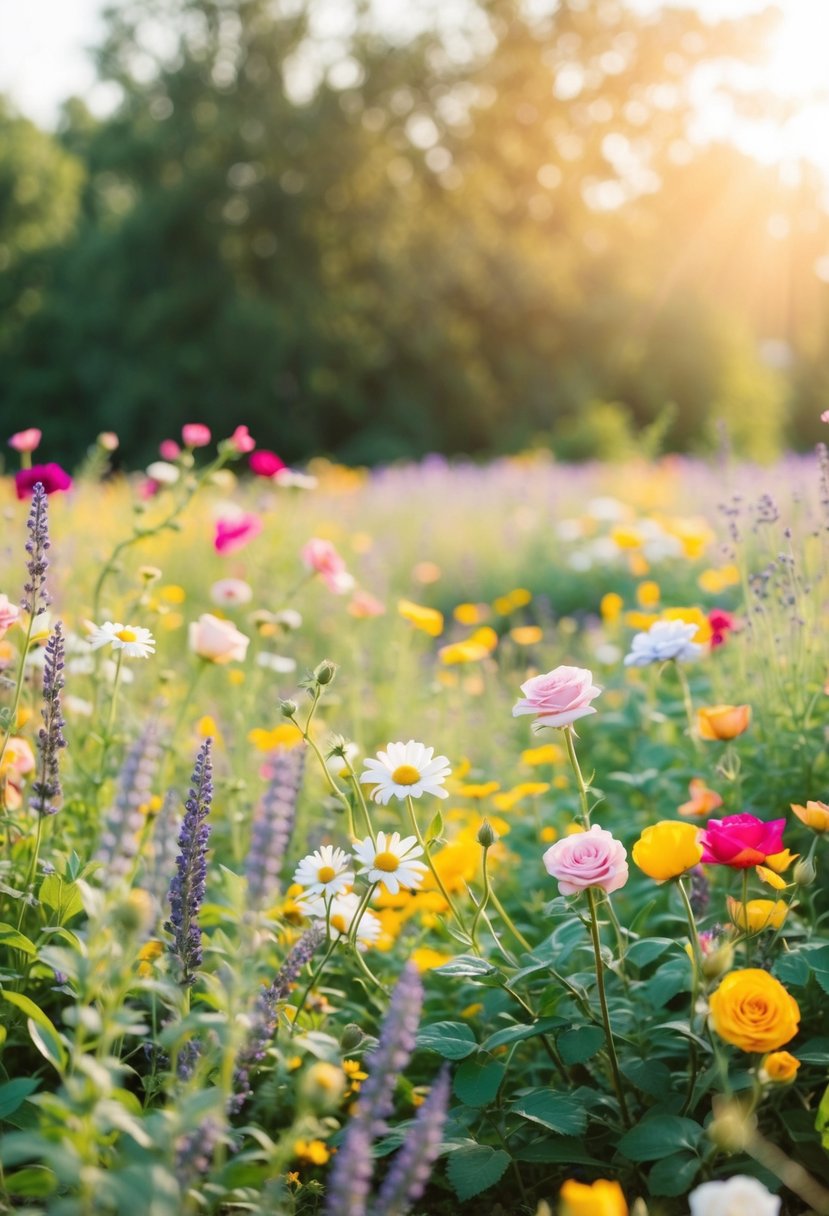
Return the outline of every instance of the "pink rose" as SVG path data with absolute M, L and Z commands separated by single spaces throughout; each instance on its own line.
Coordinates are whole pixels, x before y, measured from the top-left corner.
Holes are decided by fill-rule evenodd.
M 216 522 L 216 528 L 214 540 L 214 548 L 218 554 L 229 554 L 243 547 L 262 532 L 263 522 L 259 516 L 249 513 L 244 513 L 238 517 L 228 518 L 219 518 Z
M 265 478 L 272 478 L 286 467 L 284 462 L 275 452 L 265 449 L 261 449 L 252 454 L 249 459 L 249 466 L 255 475 Z
M 9 446 L 20 453 L 30 453 L 36 450 L 41 441 L 42 433 L 40 429 L 32 427 L 12 435 L 8 441 Z
M 593 676 L 589 670 L 570 666 L 559 666 L 551 672 L 531 678 L 520 687 L 525 696 L 513 708 L 513 716 L 528 714 L 539 715 L 533 726 L 534 731 L 544 726 L 563 727 L 582 717 L 597 712 L 589 703 L 601 694 L 601 689 L 593 685 Z
M 181 449 L 179 445 L 175 440 L 169 438 L 161 441 L 159 448 L 160 454 L 165 461 L 171 462 L 175 462 L 181 454 Z
M 558 880 L 560 894 L 573 895 L 591 887 L 599 887 L 609 894 L 625 885 L 629 875 L 625 847 L 608 831 L 594 824 L 588 831 L 561 838 L 543 854 L 543 863 L 549 874 Z
M 721 820 L 711 819 L 698 838 L 703 847 L 701 862 L 726 865 L 736 868 L 743 869 L 763 864 L 769 856 L 773 856 L 784 849 L 782 836 L 786 823 L 785 819 L 763 821 L 747 812 L 725 817 Z
M 354 579 L 346 570 L 345 562 L 330 541 L 318 538 L 311 538 L 301 550 L 301 560 L 308 569 L 321 576 L 329 589 L 335 594 L 345 594 L 354 588 Z
M 241 454 L 246 454 L 252 452 L 255 447 L 255 440 L 250 436 L 248 426 L 241 425 L 236 427 L 230 439 L 230 442 L 236 451 Z
M 20 615 L 20 611 L 18 607 L 10 602 L 8 598 L 5 594 L 0 594 L 0 638 L 4 637 L 6 633 L 18 620 Z
M 239 631 L 231 622 L 218 618 L 211 614 L 202 614 L 198 620 L 190 623 L 188 633 L 188 643 L 191 650 L 202 659 L 218 664 L 224 664 L 234 661 L 244 661 L 250 639 Z
M 21 500 L 30 497 L 35 486 L 38 482 L 42 484 L 47 495 L 60 491 L 65 491 L 71 489 L 73 483 L 70 475 L 56 463 L 48 463 L 41 465 L 34 465 L 29 468 L 20 469 L 15 475 L 15 486 L 17 498 Z
M 212 436 L 210 430 L 206 425 L 197 423 L 191 423 L 183 425 L 182 432 L 182 439 L 186 447 L 197 448 L 207 446 L 211 441 Z

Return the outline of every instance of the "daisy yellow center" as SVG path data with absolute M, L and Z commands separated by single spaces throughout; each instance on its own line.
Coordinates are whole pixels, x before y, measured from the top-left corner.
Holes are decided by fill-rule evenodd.
M 137 641 L 137 635 L 133 629 L 125 628 L 116 632 L 116 636 L 121 641 L 125 643 L 131 643 Z
M 414 785 L 421 779 L 421 775 L 418 769 L 412 765 L 404 764 L 395 768 L 391 775 L 393 782 L 399 785 L 408 786 Z
M 393 853 L 389 851 L 382 851 L 377 853 L 374 859 L 374 867 L 385 872 L 394 872 L 399 868 L 400 862 L 399 858 Z
M 320 883 L 328 883 L 336 877 L 336 871 L 334 867 L 329 865 L 324 865 L 319 868 L 317 878 Z
M 330 921 L 332 928 L 336 929 L 339 933 L 344 934 L 347 932 L 347 926 L 345 917 L 342 914 L 338 913 L 331 916 Z

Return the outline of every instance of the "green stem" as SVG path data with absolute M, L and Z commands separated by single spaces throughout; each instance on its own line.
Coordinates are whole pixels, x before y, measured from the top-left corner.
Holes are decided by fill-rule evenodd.
M 746 964 L 750 966 L 752 957 L 753 935 L 750 928 L 748 909 L 748 872 L 747 868 L 743 868 L 742 873 L 742 894 L 743 916 L 745 924 L 745 938 Z
M 109 714 L 102 741 L 102 748 L 99 763 L 98 774 L 95 780 L 95 800 L 97 805 L 101 787 L 104 781 L 106 773 L 106 762 L 114 728 L 118 695 L 121 679 L 124 654 L 123 648 L 119 648 L 116 663 L 116 670 L 114 680 Z
M 677 877 L 677 886 L 684 908 L 688 925 L 693 956 L 692 969 L 692 980 L 689 1013 L 689 1030 L 694 1034 L 696 1006 L 702 974 L 702 955 L 700 941 L 693 911 L 682 877 Z M 698 1058 L 697 1045 L 692 1037 L 689 1041 L 689 1073 L 685 1101 L 683 1107 L 683 1115 L 690 1109 L 698 1071 Z
M 488 902 L 491 892 L 487 861 L 488 855 L 488 846 L 483 846 L 482 865 L 483 893 L 478 903 L 475 911 L 470 929 L 470 935 L 473 947 L 477 951 L 477 941 L 476 936 L 478 924 Z
M 504 908 L 494 889 L 490 888 L 490 898 L 493 905 L 507 928 L 526 951 L 532 951 L 532 946 L 518 929 Z
M 590 915 L 591 933 L 594 952 L 598 992 L 614 1087 L 624 1125 L 629 1128 L 631 1123 L 626 1104 L 612 1032 L 604 982 L 604 968 L 602 960 L 595 892 L 591 886 L 586 889 Z
M 369 980 L 376 987 L 387 997 L 390 995 L 388 990 L 376 977 L 366 963 L 358 947 L 355 944 L 354 951 L 354 957 L 360 969 Z
M 352 783 L 356 796 L 364 817 L 368 834 L 373 843 L 377 843 L 371 820 L 368 808 L 361 784 L 353 767 L 347 757 L 344 757 L 345 766 L 349 777 Z
M 17 717 L 23 686 L 26 660 L 31 642 L 35 614 L 33 610 L 29 617 L 25 640 L 20 659 L 17 675 L 14 698 L 10 711 L 10 715 L 0 752 L 0 767 L 5 755 L 9 741 L 13 734 L 16 727 Z
M 324 969 L 335 949 L 339 939 L 334 937 L 330 942 L 326 951 L 318 967 L 313 973 L 304 990 L 296 1009 L 292 1022 L 292 1033 L 296 1030 L 300 1015 L 303 1010 L 309 995 L 312 990 L 317 983 Z
M 417 840 L 422 849 L 426 861 L 438 887 L 460 929 L 466 937 L 470 937 L 467 928 L 438 871 L 431 857 L 417 821 L 412 798 L 407 796 L 406 801 L 412 826 Z
M 316 703 L 316 700 L 306 723 L 305 730 L 293 715 L 289 719 L 301 732 L 305 741 L 312 750 L 317 758 L 330 793 L 342 803 L 346 812 L 350 839 L 356 839 L 356 834 L 354 828 L 353 808 L 350 800 L 343 790 L 334 782 L 325 760 L 318 746 L 308 732 L 308 727 L 310 723 Z
M 43 824 L 44 817 L 43 813 L 38 813 L 38 817 L 35 840 L 35 846 L 25 887 L 25 895 L 21 900 L 17 928 L 19 933 L 24 918 L 27 905 L 29 888 L 34 885 L 36 879 L 38 858 L 42 840 Z
M 587 789 L 579 764 L 574 743 L 574 732 L 571 724 L 564 728 L 564 733 L 570 764 L 575 777 L 579 794 L 582 816 L 585 828 L 589 830 L 590 826 L 590 812 Z
M 688 734 L 695 748 L 699 749 L 700 743 L 696 731 L 696 723 L 694 713 L 692 697 L 687 677 L 679 661 L 673 660 L 676 673 L 681 687 L 688 726 Z

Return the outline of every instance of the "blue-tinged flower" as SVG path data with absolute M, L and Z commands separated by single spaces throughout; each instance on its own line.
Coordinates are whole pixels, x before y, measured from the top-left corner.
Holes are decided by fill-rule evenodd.
M 632 641 L 631 650 L 624 660 L 624 666 L 644 667 L 654 663 L 672 660 L 679 662 L 687 662 L 695 660 L 703 653 L 704 647 L 691 641 L 697 631 L 697 624 L 675 620 L 665 621 L 661 620 L 655 622 L 647 632 L 636 633 Z
M 34 487 L 30 511 L 27 524 L 29 535 L 25 548 L 29 556 L 27 563 L 28 580 L 24 586 L 24 595 L 20 604 L 24 610 L 34 616 L 47 608 L 50 602 L 46 587 L 46 575 L 48 568 L 47 552 L 51 546 L 49 536 L 47 494 L 42 482 L 37 482 Z
M 40 754 L 40 776 L 33 782 L 30 803 L 32 809 L 43 815 L 52 815 L 58 812 L 62 795 L 59 766 L 59 751 L 67 746 L 63 733 L 64 721 L 61 709 L 61 692 L 64 686 L 64 641 L 62 625 L 58 622 L 45 648 L 45 656 L 43 682 L 43 706 L 41 712 L 44 724 L 39 731 L 38 739 Z
M 304 750 L 283 748 L 275 751 L 271 758 L 271 776 L 267 787 L 255 811 L 251 831 L 250 847 L 245 863 L 249 900 L 254 907 L 262 907 L 278 888 L 280 874 L 295 822 L 297 798 L 303 774 L 305 755 Z
M 170 885 L 169 896 L 171 910 L 169 920 L 165 927 L 174 937 L 169 949 L 179 965 L 181 985 L 189 987 L 195 983 L 196 973 L 202 962 L 202 933 L 199 916 L 205 893 L 207 870 L 206 852 L 210 828 L 206 821 L 211 807 L 213 791 L 211 753 L 211 738 L 203 742 L 196 760 L 178 843 L 177 872 Z
M 139 837 L 145 822 L 145 810 L 150 798 L 162 751 L 158 738 L 158 723 L 152 719 L 141 733 L 127 754 L 120 772 L 114 801 L 106 816 L 96 856 L 110 877 L 125 877 L 131 870 L 138 848 Z
M 422 1194 L 429 1179 L 433 1163 L 439 1154 L 450 1094 L 449 1069 L 444 1065 L 428 1096 L 418 1112 L 416 1118 L 392 1164 L 371 1210 L 372 1216 L 405 1216 Z

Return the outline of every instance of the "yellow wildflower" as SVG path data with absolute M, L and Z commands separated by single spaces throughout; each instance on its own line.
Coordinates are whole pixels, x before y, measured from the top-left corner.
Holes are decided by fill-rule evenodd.
M 442 613 L 435 609 L 420 605 L 406 599 L 399 599 L 398 604 L 398 613 L 416 628 L 421 630 L 430 636 L 437 637 L 442 633 L 444 621 Z
M 512 627 L 509 635 L 514 642 L 519 645 L 528 646 L 539 643 L 543 638 L 543 631 L 539 626 L 531 625 Z
M 636 595 L 637 601 L 641 608 L 646 610 L 656 608 L 659 603 L 661 594 L 659 584 L 652 580 L 648 580 L 640 583 L 636 590 Z
M 602 618 L 606 624 L 611 624 L 616 622 L 621 614 L 624 606 L 624 602 L 621 596 L 615 592 L 607 592 L 600 600 L 599 608 Z
M 485 606 L 473 603 L 462 603 L 457 605 L 453 611 L 453 617 L 459 623 L 466 626 L 473 626 L 479 624 L 484 617 L 485 611 Z
M 521 763 L 531 766 L 538 766 L 544 764 L 555 764 L 560 762 L 564 756 L 562 749 L 556 744 L 550 743 L 534 748 L 526 749 L 520 754 Z
M 186 598 L 186 593 L 183 587 L 176 584 L 170 584 L 158 588 L 158 594 L 160 598 L 171 604 L 179 605 L 185 602 Z
M 289 722 L 279 724 L 270 730 L 259 728 L 252 729 L 248 735 L 248 741 L 260 751 L 269 752 L 279 747 L 290 749 L 300 745 L 303 740 L 302 732 L 297 726 Z
M 507 791 L 496 794 L 493 798 L 493 802 L 497 809 L 503 812 L 509 812 L 520 802 L 526 798 L 542 794 L 548 791 L 550 787 L 549 783 L 543 782 L 524 782 Z
M 294 1143 L 294 1154 L 297 1159 L 319 1166 L 324 1165 L 331 1158 L 331 1152 L 324 1142 L 316 1139 L 308 1141 L 301 1139 Z

